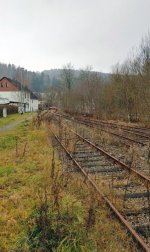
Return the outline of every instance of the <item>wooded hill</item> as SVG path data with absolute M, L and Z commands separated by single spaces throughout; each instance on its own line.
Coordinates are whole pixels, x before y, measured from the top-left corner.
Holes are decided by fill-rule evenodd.
M 46 92 L 47 88 L 51 87 L 52 86 L 58 86 L 58 87 L 62 86 L 62 81 L 63 69 L 55 69 L 45 70 L 42 72 L 32 72 L 20 67 L 17 67 L 13 64 L 6 64 L 0 63 L 0 78 L 4 77 L 5 76 L 9 78 L 14 79 L 18 81 L 23 83 L 23 85 L 28 86 L 32 91 L 37 92 Z M 74 74 L 74 81 L 76 82 L 78 79 L 80 75 L 81 70 L 76 70 L 72 69 Z M 104 79 L 105 79 L 109 78 L 109 74 L 102 73 L 98 72 L 98 76 Z

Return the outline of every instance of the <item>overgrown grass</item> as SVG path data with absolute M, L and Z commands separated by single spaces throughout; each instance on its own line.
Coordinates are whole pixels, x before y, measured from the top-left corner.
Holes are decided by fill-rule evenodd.
M 17 113 L 17 114 L 8 115 L 6 118 L 1 117 L 3 118 L 0 118 L 0 127 L 2 127 L 10 124 L 21 120 L 24 119 L 28 118 L 29 116 L 33 114 L 33 112 L 27 112 L 29 113 L 25 113 L 22 115 Z
M 0 177 L 7 176 L 8 176 L 13 173 L 15 172 L 15 171 L 14 167 L 10 166 L 1 166 L 0 169 Z
M 53 159 L 53 149 L 51 145 L 44 125 L 39 127 L 38 129 L 28 123 L 23 123 L 14 130 L 8 133 L 4 133 L 0 139 L 3 148 L 1 148 L 0 171 L 0 195 L 1 199 L 0 204 L 0 251 L 19 252 L 35 251 L 38 252 L 44 251 L 63 252 L 85 252 L 106 251 L 111 252 L 130 251 L 134 251 L 131 242 L 126 233 L 117 221 L 113 219 L 108 209 L 104 206 L 103 201 L 99 199 L 80 174 L 74 174 L 63 171 L 60 163 L 57 157 L 56 152 Z

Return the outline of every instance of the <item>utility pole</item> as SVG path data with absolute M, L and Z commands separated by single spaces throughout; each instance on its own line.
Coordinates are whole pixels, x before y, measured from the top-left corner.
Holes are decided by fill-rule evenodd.
M 24 68 L 20 68 L 21 72 L 21 113 L 22 115 L 24 111 L 23 108 L 23 83 L 22 85 L 23 81 L 23 75 L 22 75 Z

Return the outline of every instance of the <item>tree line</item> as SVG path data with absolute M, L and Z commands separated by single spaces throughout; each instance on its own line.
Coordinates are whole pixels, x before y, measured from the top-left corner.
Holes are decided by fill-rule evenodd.
M 24 85 L 28 87 L 33 91 L 38 92 L 46 92 L 47 96 L 47 104 L 50 106 L 57 106 L 71 113 L 75 113 L 88 114 L 105 118 L 119 119 L 122 118 L 134 117 L 137 119 L 142 116 L 147 116 L 149 119 L 150 103 L 150 34 L 148 33 L 141 41 L 140 45 L 136 48 L 135 47 L 124 62 L 120 64 L 119 63 L 113 66 L 112 73 L 104 77 L 101 73 L 92 71 L 91 67 L 87 67 L 79 71 L 75 70 L 71 63 L 66 64 L 62 69 L 58 69 L 40 72 L 32 72 L 20 67 L 17 67 L 12 64 L 6 64 L 0 63 L 0 79 L 4 76 L 20 81 Z
M 22 83 L 23 85 L 28 87 L 29 88 L 33 91 L 40 92 L 44 92 L 47 87 L 52 84 L 48 75 L 43 72 L 35 72 L 29 71 L 21 67 L 17 67 L 13 64 L 6 64 L 0 63 L 0 78 L 4 77 L 4 76 L 18 81 Z
M 47 94 L 47 100 L 49 104 L 57 106 L 68 112 L 73 113 L 91 114 L 105 118 L 112 118 L 114 119 L 127 118 L 128 116 L 137 118 L 144 115 L 149 116 L 150 106 L 150 34 L 147 34 L 141 41 L 140 45 L 136 48 L 133 49 L 129 57 L 121 64 L 116 64 L 113 68 L 112 74 L 105 81 L 98 73 L 94 72 L 88 67 L 82 70 L 77 78 L 74 75 L 74 69 L 71 63 L 64 66 L 62 73 L 61 87 L 56 85 L 55 87 L 50 88 Z

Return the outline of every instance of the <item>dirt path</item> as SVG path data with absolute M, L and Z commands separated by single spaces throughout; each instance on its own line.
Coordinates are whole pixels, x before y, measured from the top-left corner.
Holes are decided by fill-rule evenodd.
M 26 118 L 16 122 L 10 124 L 2 127 L 0 127 L 0 132 L 3 132 L 14 128 L 23 122 L 27 120 L 32 119 L 32 116 L 30 116 Z

